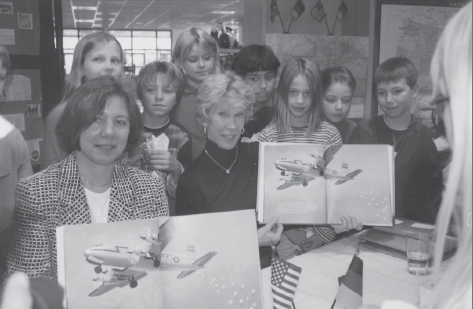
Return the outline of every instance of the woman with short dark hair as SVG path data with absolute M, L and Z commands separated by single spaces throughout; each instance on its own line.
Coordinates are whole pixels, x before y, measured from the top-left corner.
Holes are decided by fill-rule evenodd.
M 13 238 L 8 257 L 8 274 L 22 272 L 31 277 L 57 279 L 56 248 L 56 227 L 64 225 L 111 222 L 151 218 L 168 215 L 168 206 L 162 181 L 158 178 L 153 178 L 147 173 L 123 164 L 120 159 L 124 151 L 136 147 L 141 141 L 142 124 L 139 110 L 131 94 L 121 84 L 111 77 L 100 77 L 84 83 L 72 94 L 60 119 L 56 130 L 61 147 L 70 154 L 61 162 L 50 166 L 41 172 L 20 181 L 17 190 L 17 203 L 14 214 L 13 225 Z

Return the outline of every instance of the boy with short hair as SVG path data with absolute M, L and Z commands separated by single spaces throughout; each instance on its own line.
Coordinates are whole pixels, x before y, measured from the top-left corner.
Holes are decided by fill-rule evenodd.
M 441 194 L 442 188 L 442 175 L 439 169 L 439 162 L 435 145 L 432 139 L 432 131 L 416 120 L 411 113 L 411 105 L 414 99 L 418 94 L 417 71 L 411 61 L 402 57 L 393 57 L 380 64 L 376 72 L 374 78 L 378 103 L 385 115 L 373 116 L 359 123 L 353 132 L 349 140 L 349 144 L 388 144 L 394 146 L 395 158 L 395 212 L 398 217 L 434 224 L 438 210 L 438 201 L 434 203 L 437 196 Z
M 278 69 L 281 64 L 270 47 L 265 45 L 257 45 L 255 44 L 242 48 L 235 57 L 232 64 L 232 70 L 238 75 L 243 78 L 247 85 L 252 89 L 255 96 L 255 103 L 254 108 L 255 112 L 252 119 L 244 126 L 244 131 L 241 137 L 252 138 L 254 134 L 258 133 L 270 123 L 273 117 L 273 108 L 271 99 L 274 88 Z
M 141 69 L 137 80 L 137 95 L 143 106 L 142 116 L 143 120 L 145 140 L 139 150 L 135 150 L 130 156 L 129 163 L 149 172 L 156 177 L 162 177 L 166 185 L 171 215 L 174 211 L 175 201 L 175 191 L 178 180 L 181 174 L 192 162 L 192 144 L 190 135 L 181 124 L 170 118 L 170 114 L 176 105 L 180 103 L 184 91 L 185 83 L 182 73 L 174 64 L 163 61 L 153 61 Z M 150 149 L 150 142 L 154 137 L 158 137 L 163 134 L 169 139 L 168 151 Z

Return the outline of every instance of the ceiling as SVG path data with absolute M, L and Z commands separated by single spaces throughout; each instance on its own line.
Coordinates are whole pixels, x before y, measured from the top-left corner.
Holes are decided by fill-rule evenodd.
M 243 0 L 176 0 L 172 1 L 164 0 L 62 0 L 63 22 L 63 28 L 97 28 L 120 29 L 178 29 L 196 27 L 210 26 L 211 20 L 225 21 L 225 26 L 236 27 L 243 22 Z

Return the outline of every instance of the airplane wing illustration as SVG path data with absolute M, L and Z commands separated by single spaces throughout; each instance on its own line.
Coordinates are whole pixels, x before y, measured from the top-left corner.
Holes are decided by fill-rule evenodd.
M 337 144 L 339 145 L 333 145 L 328 148 L 325 152 L 323 156 L 324 161 L 325 165 L 324 168 L 329 164 L 334 157 L 334 156 L 342 146 L 342 144 Z
M 89 295 L 89 297 L 95 297 L 104 294 L 117 287 L 121 288 L 134 282 L 146 276 L 148 274 L 143 271 L 139 271 L 128 269 L 122 271 L 114 271 L 112 276 L 111 276 L 110 280 L 104 280 L 103 278 L 94 280 L 95 281 L 102 284 L 92 292 Z
M 294 180 L 289 180 L 291 181 L 287 181 L 276 189 L 279 190 L 283 190 L 292 186 L 299 185 L 303 182 L 302 181 Z
M 212 259 L 217 253 L 218 252 L 210 252 L 208 253 L 197 260 L 191 265 L 195 266 L 202 266 L 202 267 Z M 180 279 L 188 276 L 197 270 L 191 270 L 189 271 L 183 271 L 176 277 Z
M 173 238 L 173 234 L 174 234 L 176 228 L 175 227 L 173 218 L 169 218 L 162 226 L 160 226 L 158 238 L 158 240 L 162 242 L 161 245 L 161 251 L 164 251 L 164 249 L 169 243 Z
M 307 186 L 307 183 L 315 178 L 309 175 L 306 175 L 302 174 L 298 175 L 292 174 L 291 178 L 289 180 L 285 180 L 287 181 L 276 189 L 279 190 L 283 190 L 292 186 L 302 184 L 304 187 Z
M 362 172 L 361 168 L 352 172 L 345 176 L 345 178 L 341 180 L 338 180 L 335 184 L 335 185 L 339 185 L 344 183 L 350 180 L 354 179 L 355 176 Z

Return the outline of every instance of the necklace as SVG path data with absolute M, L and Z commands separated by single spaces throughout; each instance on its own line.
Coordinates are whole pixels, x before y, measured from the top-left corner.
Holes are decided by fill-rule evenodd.
M 104 187 L 109 185 L 113 182 L 112 181 L 108 183 L 104 184 L 95 184 L 91 182 L 90 182 L 81 176 L 79 174 L 80 179 L 87 184 L 88 184 L 94 187 Z
M 236 154 L 235 159 L 229 168 L 227 169 L 220 165 L 207 151 L 208 150 L 204 150 L 207 155 L 211 158 L 211 160 L 224 170 L 225 170 L 227 174 L 229 174 L 231 169 L 235 163 L 238 157 L 238 148 L 236 145 Z

